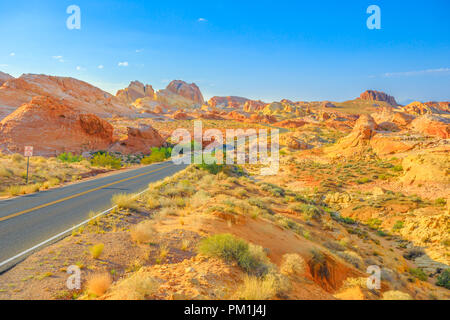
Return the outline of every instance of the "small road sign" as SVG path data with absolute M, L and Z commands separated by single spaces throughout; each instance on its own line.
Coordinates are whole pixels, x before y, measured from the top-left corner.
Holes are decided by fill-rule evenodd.
M 33 146 L 25 146 L 24 151 L 24 156 L 27 157 L 27 173 L 26 182 L 28 185 L 29 177 L 29 158 L 33 156 Z
M 24 156 L 27 157 L 32 157 L 33 155 L 33 146 L 25 146 Z

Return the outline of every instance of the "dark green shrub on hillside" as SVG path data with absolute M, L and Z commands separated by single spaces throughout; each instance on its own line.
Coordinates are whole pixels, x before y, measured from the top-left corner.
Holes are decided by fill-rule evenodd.
M 268 268 L 267 263 L 267 258 L 261 250 L 257 250 L 258 247 L 252 247 L 245 241 L 230 234 L 216 234 L 200 241 L 199 252 L 207 256 L 214 257 L 218 257 L 223 259 L 226 261 L 236 261 L 239 266 L 244 269 L 247 273 L 259 275 L 262 275 L 266 273 Z
M 84 158 L 80 155 L 73 155 L 73 154 L 69 152 L 70 153 L 63 153 L 59 155 L 57 157 L 60 161 L 70 163 L 81 162 Z
M 92 166 L 101 167 L 111 168 L 114 169 L 118 169 L 122 167 L 121 160 L 122 159 L 116 158 L 108 153 L 96 153 L 90 161 Z
M 441 273 L 438 277 L 437 280 L 436 285 L 444 287 L 447 289 L 450 289 L 450 269 L 447 269 Z
M 159 162 L 161 162 L 171 157 L 172 152 L 172 148 L 166 148 L 164 147 L 158 148 L 154 147 L 156 148 L 151 148 L 151 153 L 149 156 L 145 157 L 141 160 L 141 164 L 149 164 Z

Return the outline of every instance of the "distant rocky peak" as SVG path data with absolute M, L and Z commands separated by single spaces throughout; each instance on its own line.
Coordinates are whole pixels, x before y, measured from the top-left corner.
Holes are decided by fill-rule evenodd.
M 194 83 L 189 84 L 184 81 L 180 80 L 172 80 L 166 88 L 166 90 L 184 97 L 185 98 L 191 100 L 196 103 L 200 105 L 204 103 L 204 99 L 202 94 L 198 86 Z
M 367 90 L 360 95 L 360 99 L 370 101 L 383 101 L 388 103 L 392 105 L 393 106 L 397 106 L 397 103 L 394 97 L 387 94 L 383 92 L 372 90 Z

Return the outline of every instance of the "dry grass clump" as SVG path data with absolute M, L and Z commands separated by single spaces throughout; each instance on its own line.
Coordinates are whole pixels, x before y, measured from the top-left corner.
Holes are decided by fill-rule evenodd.
M 283 275 L 276 272 L 273 268 L 269 273 L 262 277 L 250 276 L 246 275 L 242 284 L 235 293 L 235 298 L 242 300 L 266 300 L 274 298 L 276 296 L 282 296 L 286 294 L 291 288 L 291 284 L 288 278 Z
M 57 178 L 50 178 L 42 184 L 42 188 L 45 190 L 50 188 L 52 187 L 60 184 L 60 180 Z
M 274 278 L 262 278 L 251 276 L 246 275 L 244 279 L 243 283 L 235 293 L 237 299 L 244 300 L 267 300 L 275 297 L 277 292 Z
M 104 244 L 102 243 L 100 243 L 95 245 L 89 248 L 90 252 L 93 259 L 98 259 L 102 253 L 104 248 Z
M 24 186 L 12 185 L 5 188 L 5 193 L 11 196 L 23 195 L 28 194 L 34 193 L 40 191 L 42 184 L 38 183 L 34 184 L 26 185 Z
M 361 270 L 364 265 L 364 263 L 361 257 L 355 252 L 347 250 L 348 251 L 340 252 L 336 252 L 336 254 L 347 262 L 351 264 L 355 267 Z
M 387 291 L 383 293 L 382 300 L 413 300 L 411 296 L 407 293 L 395 290 L 390 290 L 392 291 Z
M 13 154 L 11 157 L 12 162 L 17 163 L 19 163 L 25 160 L 25 159 L 21 154 L 15 153 L 17 154 Z
M 361 277 L 350 277 L 345 279 L 343 284 L 342 287 L 343 288 L 352 288 L 354 287 L 367 288 L 367 279 L 369 278 Z
M 202 240 L 199 246 L 199 252 L 207 256 L 218 257 L 228 261 L 236 261 L 238 265 L 248 273 L 258 275 L 264 275 L 268 270 L 268 259 L 262 247 L 250 244 L 249 244 L 244 240 L 236 237 L 230 234 L 216 234 Z
M 112 200 L 112 204 L 117 206 L 118 208 L 123 209 L 128 209 L 135 210 L 138 208 L 135 196 L 134 194 L 130 194 L 120 193 L 121 194 L 117 194 L 113 195 Z
M 283 275 L 290 276 L 298 276 L 304 274 L 306 269 L 306 263 L 304 259 L 302 257 L 297 254 L 285 254 L 282 258 L 282 262 L 280 267 L 280 271 Z
M 161 205 L 160 201 L 159 200 L 152 197 L 148 197 L 145 204 L 146 208 L 147 208 L 151 210 L 159 208 Z
M 9 186 L 5 189 L 5 193 L 11 196 L 16 196 L 21 194 L 22 189 L 21 187 L 16 185 L 11 185 L 13 186 Z
M 155 239 L 157 233 L 154 227 L 154 222 L 149 220 L 147 220 L 131 227 L 130 229 L 130 233 L 132 240 L 138 243 L 147 243 Z
M 87 282 L 87 290 L 88 294 L 92 294 L 96 296 L 101 296 L 108 290 L 111 285 L 112 281 L 112 276 L 108 273 L 102 273 L 98 274 L 95 274 L 90 277 Z
M 10 169 L 5 168 L 4 166 L 0 166 L 0 177 L 10 177 L 14 174 L 13 173 Z
M 156 292 L 159 287 L 159 284 L 157 280 L 140 272 L 134 274 L 128 278 L 122 281 L 116 286 L 113 288 L 112 293 L 110 298 L 116 300 L 143 300 L 149 297 Z
M 193 195 L 190 200 L 190 206 L 195 209 L 200 207 L 205 204 L 211 199 L 211 195 L 205 191 L 204 190 L 200 190 Z

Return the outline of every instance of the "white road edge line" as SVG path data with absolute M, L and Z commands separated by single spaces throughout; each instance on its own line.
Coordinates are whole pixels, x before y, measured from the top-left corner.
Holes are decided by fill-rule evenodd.
M 116 205 L 102 212 L 91 218 L 84 221 L 79 224 L 56 235 L 30 248 L 4 261 L 0 263 L 0 267 L 1 267 L 30 252 L 62 236 L 67 233 L 72 231 L 93 220 L 113 210 L 113 209 L 117 208 L 117 205 Z M 142 194 L 148 191 L 149 190 L 148 188 L 136 194 L 133 198 L 137 198 L 138 197 Z

